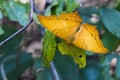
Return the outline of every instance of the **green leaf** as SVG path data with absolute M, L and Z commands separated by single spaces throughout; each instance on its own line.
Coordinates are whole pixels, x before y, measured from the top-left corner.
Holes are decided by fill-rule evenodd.
M 4 34 L 4 30 L 0 27 L 0 35 Z
M 67 55 L 71 56 L 74 60 L 75 63 L 79 64 L 79 68 L 84 68 L 86 65 L 86 55 L 85 51 L 71 44 L 72 45 L 70 45 L 65 42 L 61 42 L 63 43 L 58 44 L 59 51 L 60 51 L 62 55 Z
M 17 51 L 18 53 L 18 50 L 21 50 L 17 48 L 19 48 L 19 46 L 22 40 L 22 35 L 20 34 L 18 35 L 11 40 L 9 41 L 5 44 L 0 47 L 0 54 L 5 53 L 10 53 L 10 54 Z M 11 26 L 13 25 L 9 26 L 4 25 L 2 28 L 4 30 L 4 34 L 0 36 L 0 42 L 4 40 L 17 31 L 16 27 Z M 11 46 L 12 46 L 12 47 L 11 48 Z
M 54 6 L 58 5 L 58 0 L 53 0 L 52 4 L 49 6 L 47 8 L 45 12 L 45 16 L 46 15 L 48 16 L 52 14 L 51 8 Z
M 46 30 L 45 33 L 43 44 L 43 58 L 45 62 L 46 66 L 50 67 L 49 66 L 51 61 L 53 61 L 55 54 L 56 46 L 55 35 L 54 35 L 50 32 Z
M 120 11 L 120 0 L 117 0 L 116 5 L 116 9 Z
M 116 55 L 117 59 L 115 72 L 118 79 L 119 77 L 120 79 L 120 55 L 117 53 L 116 52 L 117 57 Z
M 106 55 L 106 57 L 102 65 L 104 68 L 103 70 L 104 80 L 111 80 L 111 77 L 109 73 L 110 69 L 110 64 L 113 58 L 117 57 L 116 56 L 115 54 L 109 53 L 110 54 Z
M 2 4 L 4 1 L 5 0 L 0 0 L 0 4 Z
M 43 63 L 43 59 L 39 58 L 40 59 L 34 59 L 34 70 L 40 70 L 40 72 L 36 72 L 35 75 L 36 73 L 36 79 L 34 80 L 53 80 L 53 79 L 49 71 L 50 69 L 46 67 L 42 64 L 45 64 Z
M 80 5 L 76 2 L 79 0 L 65 0 L 66 4 L 66 11 L 68 12 L 72 12 L 72 11 L 76 9 L 74 8 L 76 8 Z
M 63 12 L 64 2 L 63 0 L 58 0 L 59 2 L 58 6 L 56 8 L 56 15 L 58 15 L 62 13 Z
M 102 65 L 105 66 L 111 65 L 110 64 L 110 63 L 115 56 L 116 58 L 115 54 L 110 53 L 108 54 L 107 54 L 105 59 Z
M 111 51 L 112 51 L 116 51 L 115 50 L 118 46 L 120 42 L 120 40 L 109 32 L 107 30 L 102 36 L 102 41 L 106 48 L 107 47 L 111 53 Z
M 60 80 L 80 80 L 79 77 L 79 69 L 77 65 L 75 63 L 71 57 L 67 56 L 64 55 L 64 56 L 60 54 L 60 53 L 57 49 L 55 60 L 54 58 L 54 62 L 55 66 L 60 78 Z
M 50 16 L 48 15 L 54 14 L 58 15 L 62 12 L 63 8 L 63 4 L 64 6 L 63 1 L 64 0 L 53 0 L 52 4 L 49 6 L 47 8 L 45 12 L 45 15 Z
M 89 59 L 87 62 L 87 67 L 81 70 L 79 70 L 80 76 L 79 74 L 80 78 L 79 80 L 105 80 L 101 78 L 103 78 L 101 71 L 101 66 L 99 62 L 95 61 Z
M 111 77 L 109 73 L 110 69 L 110 66 L 107 66 L 103 69 L 103 73 L 104 77 L 103 75 L 104 80 L 111 80 Z
M 110 8 L 105 7 L 101 7 L 100 10 L 100 12 L 101 18 L 104 24 L 107 29 L 108 30 L 114 35 L 120 39 L 120 21 L 119 23 L 120 17 L 120 12 L 117 11 L 117 10 Z
M 27 68 L 32 66 L 33 64 L 33 60 L 32 56 L 31 56 L 27 53 L 21 52 L 23 53 L 19 53 L 22 55 L 17 56 L 19 55 L 15 55 L 17 53 L 11 53 L 13 54 L 11 55 L 4 56 L 3 60 L 4 59 L 7 61 L 4 63 L 4 67 L 6 75 L 9 80 L 17 80 L 23 73 Z M 0 74 L 0 79 L 1 80 L 2 80 L 1 77 L 2 78 Z M 16 56 L 10 57 L 13 55 L 14 55 Z
M 20 24 L 24 26 L 27 22 L 28 20 L 28 15 L 26 11 L 25 6 L 22 5 L 17 3 L 10 0 L 6 1 L 5 0 L 3 4 L 2 4 L 6 14 L 7 14 L 7 17 L 8 15 L 10 19 L 14 21 L 18 21 Z
M 84 23 L 88 22 L 86 23 L 91 23 L 91 15 L 93 14 L 97 14 L 98 12 L 97 8 L 93 7 L 85 7 L 87 8 L 80 7 L 79 9 L 78 7 L 78 12 L 80 15 L 81 18 L 82 16 L 82 22 Z
M 0 9 L 0 19 L 4 18 L 3 17 L 3 15 Z

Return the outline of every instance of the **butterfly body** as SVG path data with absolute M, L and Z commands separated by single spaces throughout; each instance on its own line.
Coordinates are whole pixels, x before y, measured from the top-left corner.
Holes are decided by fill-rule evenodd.
M 91 24 L 83 23 L 82 25 L 82 19 L 78 14 L 77 12 L 72 12 L 74 13 L 66 13 L 62 14 L 59 16 L 54 15 L 52 16 L 48 16 L 50 17 L 46 16 L 38 15 L 38 18 L 42 25 L 51 32 L 57 36 L 65 40 L 69 43 L 72 43 L 78 47 L 83 49 L 86 50 L 97 53 L 107 53 L 108 51 L 103 45 L 99 37 L 99 34 L 95 26 L 89 25 Z

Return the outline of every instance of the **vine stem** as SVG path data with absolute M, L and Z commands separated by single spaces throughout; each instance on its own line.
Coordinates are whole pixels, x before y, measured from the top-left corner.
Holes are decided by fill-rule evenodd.
M 53 79 L 54 80 L 60 80 L 57 72 L 53 62 L 51 62 L 50 65 L 50 72 Z

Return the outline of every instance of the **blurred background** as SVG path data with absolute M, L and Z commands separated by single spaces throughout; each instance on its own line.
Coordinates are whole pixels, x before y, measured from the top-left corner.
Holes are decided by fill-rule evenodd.
M 120 17 L 120 0 L 34 0 L 34 4 L 33 7 L 34 11 L 33 18 L 34 21 L 30 24 L 28 28 L 8 42 L 0 47 L 0 80 L 120 80 L 120 45 L 119 47 L 120 41 L 120 21 L 119 23 Z M 107 54 L 95 54 L 91 52 L 86 51 L 86 67 L 80 69 L 78 66 L 70 56 L 62 55 L 57 48 L 51 50 L 47 50 L 48 54 L 45 55 L 47 55 L 49 59 L 45 58 L 48 64 L 50 61 L 50 67 L 46 67 L 43 59 L 44 51 L 43 46 L 47 46 L 51 47 L 56 45 L 50 45 L 47 40 L 51 41 L 51 36 L 46 34 L 45 32 L 44 34 L 45 30 L 41 25 L 37 18 L 38 13 L 39 14 L 46 15 L 51 15 L 53 14 L 58 15 L 62 13 L 75 11 L 73 10 L 77 10 L 83 21 L 94 25 L 97 25 L 97 28 L 100 34 L 101 39 L 104 45 L 109 49 L 109 53 Z M 0 0 L 0 42 L 2 41 L 14 33 L 21 28 L 25 26 L 30 19 L 30 0 Z M 58 37 L 55 44 L 59 41 Z

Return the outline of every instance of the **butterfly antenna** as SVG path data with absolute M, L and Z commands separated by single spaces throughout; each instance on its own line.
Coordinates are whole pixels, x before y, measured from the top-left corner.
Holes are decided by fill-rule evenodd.
M 1 42 L 0 41 L 0 46 L 1 46 L 16 36 L 26 29 L 28 26 L 29 28 L 29 26 L 33 21 L 33 0 L 30 0 L 30 9 L 31 7 L 30 15 L 30 19 L 26 25 L 13 34 Z

